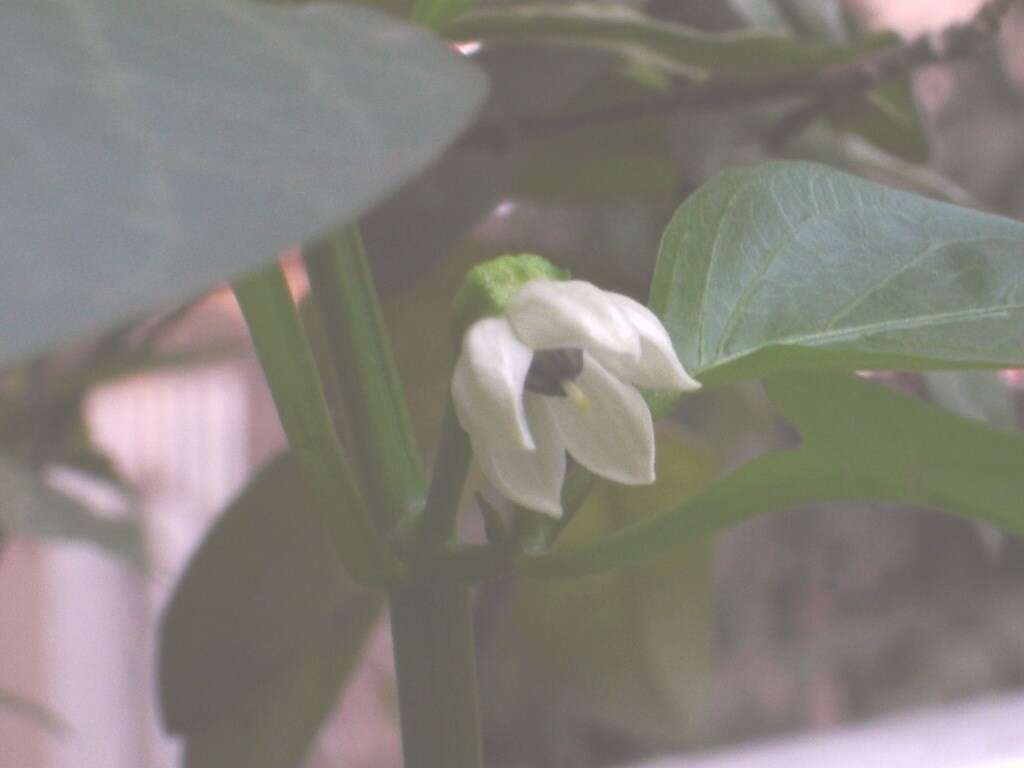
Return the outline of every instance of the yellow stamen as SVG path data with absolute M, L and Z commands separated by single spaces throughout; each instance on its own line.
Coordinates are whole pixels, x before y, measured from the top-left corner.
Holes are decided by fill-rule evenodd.
M 592 404 L 588 395 L 572 380 L 563 379 L 560 383 L 565 394 L 576 409 L 582 413 L 588 412 Z

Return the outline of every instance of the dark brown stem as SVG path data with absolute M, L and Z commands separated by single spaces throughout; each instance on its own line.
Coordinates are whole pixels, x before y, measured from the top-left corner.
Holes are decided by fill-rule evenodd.
M 972 19 L 916 38 L 902 45 L 882 50 L 865 58 L 821 72 L 822 84 L 810 100 L 798 105 L 780 119 L 766 134 L 764 142 L 769 149 L 778 148 L 818 118 L 841 113 L 859 100 L 866 91 L 883 82 L 894 79 L 925 65 L 970 57 L 989 44 L 999 31 L 1002 21 L 1016 0 L 992 0 L 980 8 Z
M 499 151 L 524 140 L 549 138 L 589 126 L 671 115 L 686 109 L 719 109 L 762 102 L 796 98 L 804 100 L 769 133 L 768 141 L 777 145 L 820 115 L 832 112 L 880 83 L 899 77 L 923 65 L 959 59 L 973 55 L 993 39 L 1015 0 L 990 0 L 969 20 L 894 46 L 868 53 L 856 59 L 814 71 L 757 79 L 709 78 L 698 84 L 684 84 L 668 94 L 573 113 L 528 116 L 477 125 L 464 140 L 464 144 Z

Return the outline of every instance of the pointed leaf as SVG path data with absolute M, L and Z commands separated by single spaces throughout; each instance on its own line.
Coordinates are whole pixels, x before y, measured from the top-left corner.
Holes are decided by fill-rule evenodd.
M 193 765 L 295 765 L 298 759 L 284 759 L 281 750 L 303 749 L 332 705 L 383 603 L 379 594 L 357 587 L 349 580 L 321 528 L 314 501 L 293 457 L 288 453 L 266 466 L 228 508 L 189 564 L 161 620 L 160 695 L 166 728 L 193 740 Z M 256 763 L 258 754 L 280 756 L 278 763 Z M 268 745 L 267 739 L 280 739 L 280 746 Z M 256 744 L 267 746 L 265 750 L 249 751 Z
M 992 525 L 1008 533 L 1024 537 L 1024 472 L 1024 435 L 992 429 L 876 383 L 844 374 L 804 371 L 774 375 L 765 382 L 770 398 L 800 430 L 803 442 L 800 448 L 761 456 L 718 481 L 672 511 L 624 527 L 612 534 L 557 552 L 522 558 L 521 571 L 545 578 L 569 578 L 636 563 L 661 554 L 681 542 L 719 531 L 759 515 L 830 501 L 885 502 L 921 506 Z
M 34 352 L 162 303 L 182 299 L 266 263 L 281 248 L 310 237 L 374 204 L 437 156 L 474 114 L 484 90 L 479 72 L 428 34 L 365 8 L 341 5 L 284 6 L 234 0 L 67 0 L 5 2 L 0 35 L 0 150 L 5 170 L 0 202 L 0 228 L 6 246 L 0 282 L 0 362 Z
M 770 398 L 799 429 L 805 442 L 834 457 L 851 471 L 871 478 L 876 485 L 898 489 L 901 496 L 917 504 L 991 524 L 1007 532 L 1024 537 L 1024 433 L 1007 432 L 952 414 L 921 400 L 894 391 L 879 384 L 842 374 L 793 372 L 771 377 L 764 383 Z
M 689 198 L 677 212 L 663 238 L 651 292 L 651 307 L 663 318 L 685 367 L 708 382 L 757 377 L 783 368 L 905 368 L 1006 367 L 1024 364 L 1024 227 L 1022 223 L 889 189 L 825 167 L 806 163 L 777 163 L 722 173 Z
M 258 691 L 225 716 L 190 733 L 187 741 L 184 768 L 278 768 L 301 765 L 326 717 L 332 710 L 359 660 L 367 636 L 379 617 L 380 604 L 368 602 L 360 611 L 347 613 L 313 638 L 291 664 L 264 678 Z

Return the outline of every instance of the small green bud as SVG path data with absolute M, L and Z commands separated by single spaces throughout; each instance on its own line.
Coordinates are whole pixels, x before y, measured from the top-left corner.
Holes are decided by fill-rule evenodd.
M 454 300 L 453 328 L 456 338 L 460 339 L 468 327 L 481 318 L 503 314 L 510 299 L 525 283 L 535 279 L 568 280 L 569 271 L 555 266 L 545 258 L 534 254 L 516 254 L 501 256 L 477 265 L 468 271 L 461 287 Z

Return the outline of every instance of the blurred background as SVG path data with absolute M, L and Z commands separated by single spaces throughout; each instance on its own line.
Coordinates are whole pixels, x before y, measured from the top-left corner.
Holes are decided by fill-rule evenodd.
M 814 732 L 924 708 L 941 708 L 1024 687 L 1024 545 L 986 528 L 923 510 L 832 505 L 768 516 L 639 568 L 558 585 L 502 581 L 480 589 L 477 621 L 488 757 L 494 767 L 638 765 L 656 754 L 728 748 L 770 736 Z M 219 515 L 256 471 L 284 449 L 283 438 L 231 292 L 224 289 L 0 377 L 0 617 L 0 768 L 166 768 L 180 764 L 184 747 L 162 726 L 157 670 L 160 617 L 188 560 Z M 769 153 L 762 140 L 779 106 L 693 112 L 493 145 L 468 138 L 427 174 L 372 213 L 364 228 L 422 445 L 428 453 L 436 435 L 451 362 L 447 310 L 465 266 L 504 251 L 535 250 L 606 287 L 644 297 L 661 231 L 683 197 L 725 166 L 780 156 L 820 159 L 886 183 L 1010 216 L 1024 217 L 1024 7 L 1017 3 L 993 46 L 970 60 L 921 68 L 910 78 L 929 157 L 902 159 L 849 133 L 816 125 Z M 823 37 L 889 30 L 910 39 L 972 16 L 979 0 L 873 0 L 716 3 L 655 0 L 641 5 L 651 14 L 715 31 L 765 24 L 793 34 Z M 309 754 L 307 768 L 398 766 L 397 705 L 386 620 L 374 603 L 341 635 L 357 659 Z M 755 385 L 709 391 L 689 399 L 658 439 L 675 482 L 651 493 L 686 494 L 761 452 L 794 440 Z M 467 43 L 462 48 L 487 70 L 493 81 L 489 120 L 593 103 L 597 84 L 607 98 L 609 77 L 628 96 L 644 73 L 619 78 L 620 62 L 597 52 L 537 48 L 524 70 L 520 52 Z M 227 629 L 190 674 L 176 658 L 179 688 L 163 695 L 165 715 L 194 742 L 209 730 L 199 713 L 227 722 L 221 690 L 257 699 L 307 638 L 301 623 L 291 645 L 270 633 L 252 638 Z M 892 385 L 1003 429 L 1024 426 L 1024 372 L 880 376 Z M 610 491 L 593 499 L 566 535 L 583 536 L 628 520 L 628 502 Z M 283 255 L 296 298 L 308 290 L 298 256 Z M 347 583 L 337 589 L 348 606 L 366 597 Z M 301 490 L 279 485 L 301 515 Z M 272 573 L 287 573 L 287 561 L 272 561 Z M 229 667 L 235 676 L 220 683 L 216 670 Z M 261 601 L 257 581 L 246 596 Z

